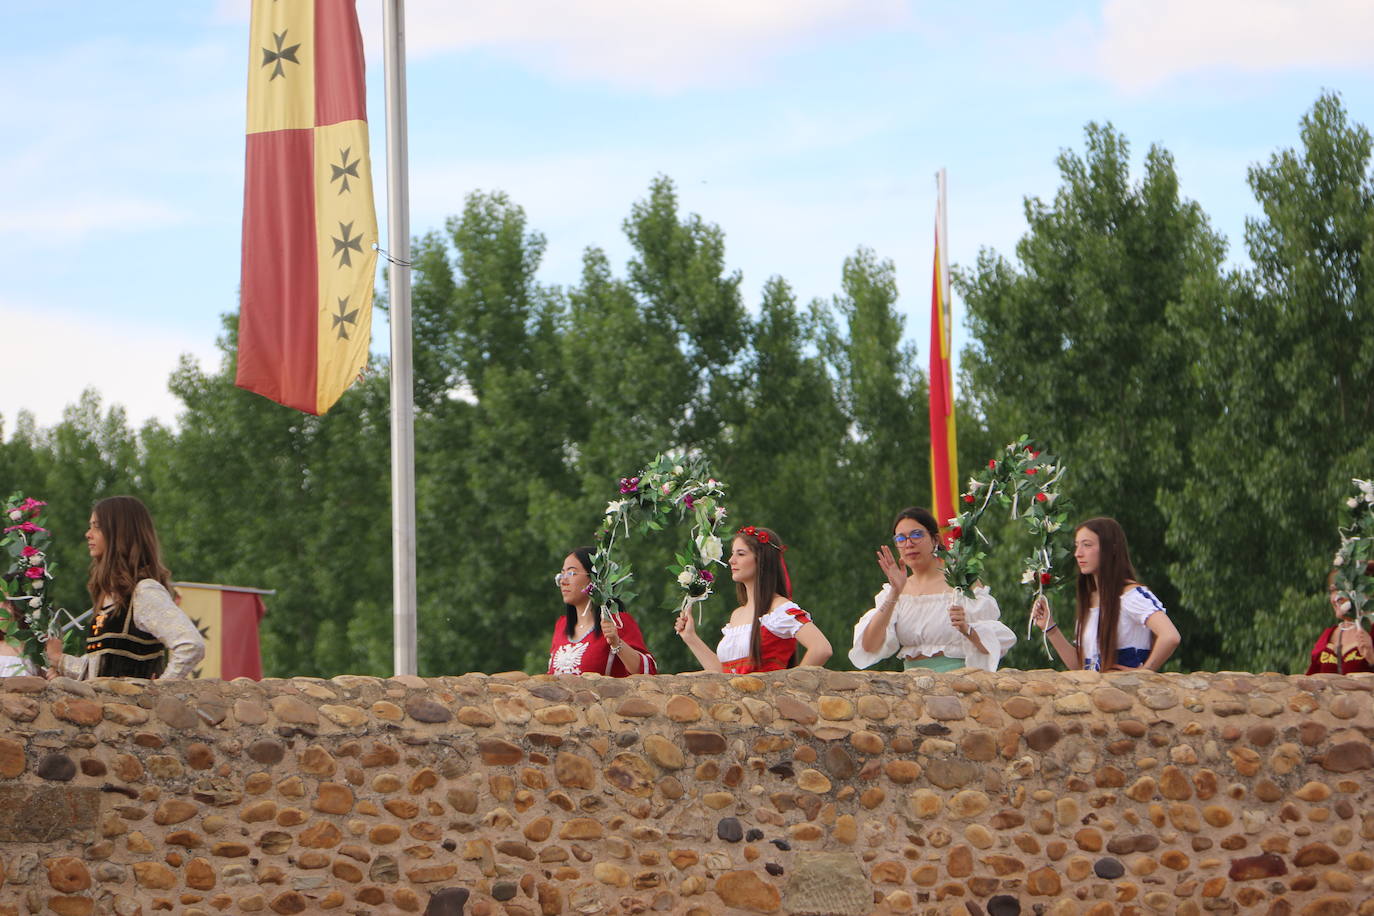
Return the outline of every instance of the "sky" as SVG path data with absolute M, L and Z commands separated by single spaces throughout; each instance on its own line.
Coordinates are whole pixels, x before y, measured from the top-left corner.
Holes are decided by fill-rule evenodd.
M 676 182 L 682 208 L 721 227 L 751 310 L 769 276 L 786 278 L 802 302 L 838 293 L 843 260 L 863 245 L 895 263 L 907 333 L 926 357 L 937 169 L 948 169 L 949 251 L 955 265 L 971 265 L 984 247 L 1010 257 L 1025 228 L 1024 199 L 1054 197 L 1059 152 L 1082 149 L 1084 124 L 1110 122 L 1130 140 L 1135 171 L 1153 143 L 1174 154 L 1184 196 L 1201 203 L 1242 267 L 1244 220 L 1257 214 L 1245 171 L 1298 141 L 1299 121 L 1323 90 L 1338 91 L 1356 123 L 1374 124 L 1374 5 L 1365 0 L 971 0 L 505 0 L 408 0 L 407 5 L 411 235 L 439 230 L 472 191 L 504 191 L 548 240 L 541 281 L 574 285 L 587 246 L 603 247 L 621 272 L 630 253 L 620 225 L 657 174 Z M 166 383 L 183 354 L 214 368 L 222 315 L 237 310 L 247 78 L 249 0 L 0 1 L 0 278 L 0 349 L 9 372 L 0 397 L 0 437 L 9 437 L 21 409 L 50 427 L 88 386 L 126 409 L 130 422 L 175 423 L 179 405 Z M 383 248 L 387 240 L 381 0 L 358 0 L 366 47 L 371 141 Z M 388 352 L 389 330 L 375 322 L 373 351 Z M 956 348 L 965 341 L 955 298 Z

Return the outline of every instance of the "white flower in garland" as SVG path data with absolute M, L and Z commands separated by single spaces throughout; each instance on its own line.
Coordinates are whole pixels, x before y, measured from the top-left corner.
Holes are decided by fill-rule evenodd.
M 1036 569 L 1031 568 L 1027 568 L 1023 573 L 1020 580 L 1022 584 L 1030 585 L 1034 583 L 1037 575 Z
M 702 559 L 707 562 L 720 562 L 723 556 L 723 544 L 720 538 L 714 535 L 710 535 L 702 539 L 699 545 Z
M 628 538 L 635 531 L 645 534 L 662 529 L 674 519 L 691 524 L 691 549 L 676 554 L 676 562 L 668 570 L 685 593 L 684 605 L 710 597 L 714 577 L 705 566 L 712 562 L 720 562 L 725 550 L 716 532 L 727 513 L 718 501 L 726 487 L 712 476 L 705 458 L 692 454 L 672 456 L 659 454 L 637 476 L 619 479 L 621 498 L 608 503 L 596 537 L 589 592 L 602 613 L 614 616 L 613 607 L 634 601 L 635 594 L 630 588 L 634 576 L 629 565 L 616 557 L 617 535 Z
M 1348 499 L 1347 498 L 1346 503 L 1347 507 L 1353 509 L 1358 508 L 1361 503 L 1360 498 L 1352 497 Z

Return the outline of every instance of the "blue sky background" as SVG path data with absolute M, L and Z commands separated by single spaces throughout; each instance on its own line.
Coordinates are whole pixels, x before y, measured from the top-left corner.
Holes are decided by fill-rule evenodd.
M 837 293 L 843 259 L 863 244 L 896 263 L 909 336 L 926 348 L 936 168 L 948 168 L 951 260 L 970 265 L 982 246 L 1010 255 L 1024 228 L 1023 197 L 1054 195 L 1060 149 L 1080 149 L 1086 121 L 1110 121 L 1130 139 L 1136 166 L 1153 142 L 1175 154 L 1184 194 L 1202 204 L 1244 265 L 1243 220 L 1257 211 L 1246 183 L 1246 167 L 1298 142 L 1298 121 L 1324 88 L 1339 91 L 1356 122 L 1374 123 L 1374 5 L 1364 0 L 1126 0 L 943 3 L 902 0 L 533 0 L 481 5 L 461 0 L 408 0 L 412 235 L 439 228 L 472 190 L 505 190 L 549 241 L 541 279 L 550 284 L 575 283 L 585 246 L 604 246 L 618 265 L 629 255 L 620 224 L 657 173 L 676 180 L 684 208 L 722 226 L 751 308 L 768 276 L 784 276 L 803 300 Z M 0 0 L 0 107 L 6 114 L 0 150 L 0 346 L 42 362 L 42 385 L 7 383 L 0 408 L 5 436 L 22 408 L 50 426 L 88 385 L 127 408 L 131 421 L 176 419 L 166 380 L 181 353 L 213 361 L 220 314 L 237 309 L 249 2 Z M 374 168 L 384 246 L 386 229 L 380 0 L 359 0 L 367 46 Z M 388 349 L 386 324 L 376 323 L 373 349 Z

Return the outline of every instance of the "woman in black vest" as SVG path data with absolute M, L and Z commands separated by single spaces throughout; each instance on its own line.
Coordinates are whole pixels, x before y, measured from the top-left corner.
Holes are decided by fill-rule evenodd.
M 79 679 L 99 677 L 189 678 L 205 655 L 205 641 L 193 623 L 174 601 L 170 573 L 161 561 L 158 539 L 150 513 L 141 501 L 131 496 L 115 496 L 94 505 L 86 537 L 92 562 L 87 586 L 96 613 L 82 657 L 63 656 L 58 640 L 50 640 L 47 649 L 51 677 L 60 674 Z

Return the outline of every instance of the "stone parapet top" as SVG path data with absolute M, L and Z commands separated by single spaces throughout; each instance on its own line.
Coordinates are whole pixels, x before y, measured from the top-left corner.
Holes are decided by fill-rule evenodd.
M 1013 671 L 934 674 L 795 669 L 745 677 L 700 673 L 625 678 L 532 676 L 518 672 L 435 677 L 173 681 L 0 679 L 0 914 L 271 913 L 423 913 L 471 916 L 765 913 L 1092 916 L 1132 913 L 1374 914 L 1374 675 Z

